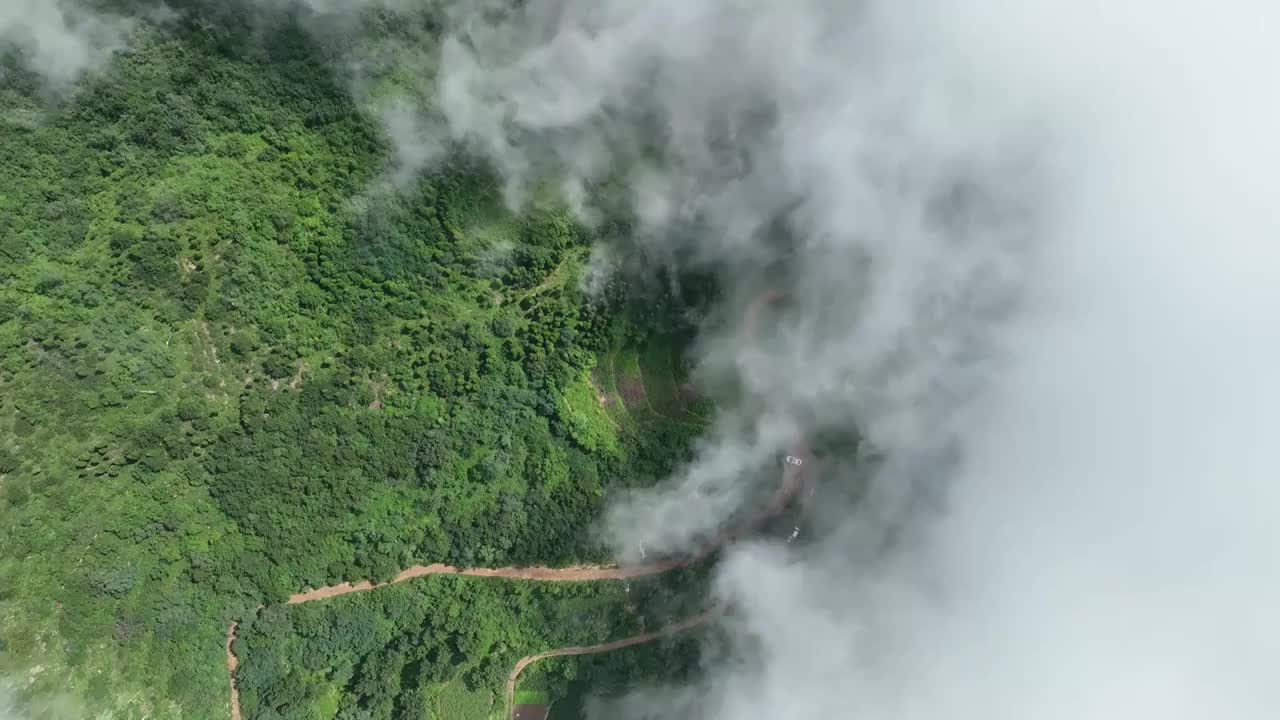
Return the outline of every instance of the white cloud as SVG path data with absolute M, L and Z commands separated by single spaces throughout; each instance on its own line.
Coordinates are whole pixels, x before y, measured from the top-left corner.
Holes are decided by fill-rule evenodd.
M 1070 3 L 1057 0 L 865 3 L 659 2 L 538 3 L 506 25 L 473 27 L 444 69 L 455 126 L 516 177 L 549 156 L 578 173 L 631 161 L 658 128 L 663 171 L 645 176 L 641 210 L 654 221 L 648 243 L 689 253 L 723 271 L 732 308 L 767 286 L 781 286 L 797 303 L 771 354 L 759 353 L 737 327 L 708 331 L 704 371 L 741 370 L 753 397 L 718 430 L 699 464 L 618 514 L 625 546 L 639 527 L 659 527 L 675 542 L 704 534 L 723 514 L 678 512 L 691 487 L 731 486 L 787 441 L 785 431 L 757 441 L 760 424 L 861 422 L 891 456 L 868 501 L 824 508 L 822 538 L 796 556 L 758 545 L 735 549 L 720 572 L 720 589 L 742 608 L 729 627 L 741 641 L 742 658 L 711 669 L 703 686 L 654 691 L 603 712 L 697 717 L 1034 718 L 1270 718 L 1280 703 L 1271 670 L 1280 647 L 1280 539 L 1272 417 L 1280 402 L 1280 333 L 1271 327 L 1280 303 L 1280 209 L 1267 197 L 1280 180 L 1280 103 L 1268 85 L 1280 59 L 1275 5 L 1259 2 Z M 788 270 L 766 275 L 760 267 L 781 257 Z
M 66 90 L 86 72 L 102 67 L 114 53 L 127 47 L 129 35 L 136 26 L 136 19 L 104 11 L 98 11 L 74 0 L 7 0 L 0 4 L 0 50 L 16 51 L 20 60 L 56 90 Z

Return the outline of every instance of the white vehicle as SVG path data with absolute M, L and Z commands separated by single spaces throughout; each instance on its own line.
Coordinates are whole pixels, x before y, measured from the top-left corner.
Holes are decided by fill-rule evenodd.
M 790 465 L 797 466 L 802 466 L 802 459 L 788 454 L 785 458 L 785 462 Z
M 787 540 L 788 544 L 795 540 L 798 536 L 800 530 L 798 526 L 795 526 L 792 533 Z

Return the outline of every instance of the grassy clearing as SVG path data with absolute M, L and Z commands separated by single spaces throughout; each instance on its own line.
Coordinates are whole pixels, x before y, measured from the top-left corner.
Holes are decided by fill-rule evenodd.
M 589 373 L 590 382 L 598 403 L 605 411 L 615 426 L 628 430 L 634 429 L 634 424 L 622 400 L 616 384 L 616 378 L 613 368 L 615 361 L 615 353 L 607 353 L 599 357 L 597 365 Z
M 571 251 L 541 283 L 523 294 L 522 297 L 539 293 L 550 289 L 563 287 L 573 280 L 577 280 L 579 272 L 589 253 L 589 249 L 582 248 L 575 251 Z
M 486 217 L 465 229 L 465 236 L 477 249 L 482 248 L 502 247 L 510 248 L 519 242 L 519 224 L 517 220 L 504 213 L 494 213 L 492 217 Z
M 435 709 L 435 720 L 488 720 L 493 714 L 494 694 L 486 690 L 473 691 L 468 689 L 460 682 L 452 682 L 445 685 L 436 696 Z
M 624 432 L 633 436 L 648 431 L 668 421 L 651 406 L 638 352 L 632 349 L 622 349 L 602 355 L 596 369 L 592 371 L 591 380 L 597 395 L 597 400 L 613 423 Z
M 514 704 L 540 704 L 545 705 L 550 703 L 550 696 L 545 690 L 528 689 L 516 690 L 514 698 Z
M 318 720 L 336 717 L 338 711 L 342 693 L 341 687 L 336 683 L 331 683 L 328 688 L 316 701 L 314 706 L 315 710 L 315 716 Z
M 672 338 L 660 338 L 641 350 L 623 349 L 605 354 L 591 374 L 591 380 L 597 394 L 597 400 L 618 427 L 631 431 L 638 431 L 655 424 L 672 420 L 702 422 L 703 403 L 688 398 L 682 388 L 685 378 L 679 364 L 678 344 Z
M 650 419 L 655 414 L 650 407 L 639 362 L 638 354 L 635 350 L 627 349 L 613 354 L 611 367 L 614 385 L 623 405 L 627 412 L 637 419 Z
M 672 343 L 665 342 L 656 342 L 643 350 L 637 357 L 640 373 L 649 407 L 655 412 L 667 418 L 673 418 L 685 413 L 686 409 L 681 390 L 680 374 L 675 350 Z
M 621 426 L 612 416 L 601 401 L 602 397 L 592 385 L 590 375 L 585 373 L 579 381 L 565 388 L 559 399 L 560 410 L 569 427 L 570 436 L 585 448 L 593 452 L 603 452 L 616 455 L 619 450 L 617 433 Z

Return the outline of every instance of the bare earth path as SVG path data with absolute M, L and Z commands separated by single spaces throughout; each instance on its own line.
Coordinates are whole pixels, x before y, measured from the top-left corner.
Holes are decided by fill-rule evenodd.
M 438 574 L 548 581 L 592 581 L 626 579 L 660 573 L 684 565 L 686 560 L 670 560 L 662 562 L 624 567 L 610 565 L 582 565 L 557 568 L 542 566 L 485 568 L 460 568 L 444 564 L 419 565 L 403 570 L 393 579 L 384 583 L 373 583 L 367 580 L 357 583 L 341 583 L 294 594 L 287 600 L 287 604 L 298 604 L 373 589 L 419 577 Z
M 508 677 L 506 685 L 506 699 L 507 707 L 514 706 L 514 693 L 519 676 L 528 665 L 550 657 L 583 655 L 606 652 L 646 643 L 691 629 L 706 623 L 724 609 L 718 606 L 698 615 L 666 626 L 660 630 L 594 645 L 562 647 L 523 657 L 518 661 Z
M 802 461 L 801 467 L 785 463 L 779 488 L 769 504 L 750 521 L 722 533 L 695 554 L 630 566 L 608 565 L 581 565 L 558 568 L 543 566 L 483 568 L 462 568 L 440 563 L 413 566 L 400 572 L 390 581 L 376 584 L 368 580 L 355 583 L 346 582 L 300 592 L 289 597 L 286 604 L 300 604 L 373 589 L 429 575 L 457 575 L 545 581 L 574 582 L 627 579 L 658 574 L 699 562 L 782 511 L 805 484 L 805 478 L 813 462 L 811 450 L 804 441 L 797 439 L 787 451 Z M 506 688 L 507 709 L 513 707 L 514 690 L 519 676 L 528 665 L 549 657 L 594 654 L 646 643 L 702 625 L 724 610 L 717 607 L 696 616 L 677 622 L 655 631 L 594 645 L 557 648 L 521 658 L 508 677 Z M 234 621 L 228 628 L 226 644 L 232 720 L 242 720 L 238 689 L 234 676 L 239 662 L 232 649 L 239 623 Z M 760 307 L 783 297 L 779 293 L 768 291 L 752 302 L 746 312 L 747 326 L 753 325 Z
M 238 622 L 233 622 L 228 629 L 226 644 L 226 659 L 230 684 L 231 720 L 241 720 L 241 711 L 235 673 L 238 666 L 238 660 L 232 650 L 232 644 L 236 638 L 236 634 L 238 627 Z

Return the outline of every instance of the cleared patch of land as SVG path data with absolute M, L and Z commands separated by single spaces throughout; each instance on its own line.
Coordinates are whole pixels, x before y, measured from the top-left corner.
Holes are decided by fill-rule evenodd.
M 645 346 L 644 350 L 622 349 L 603 354 L 589 377 L 596 396 L 596 400 L 618 427 L 631 431 L 637 431 L 659 423 L 675 421 L 702 424 L 705 420 L 696 390 L 688 381 L 680 364 L 677 341 L 672 338 L 661 338 Z
M 473 691 L 467 689 L 461 682 L 451 682 L 443 686 L 436 696 L 434 705 L 436 720 L 488 720 L 492 714 L 494 698 L 491 692 L 483 690 Z

